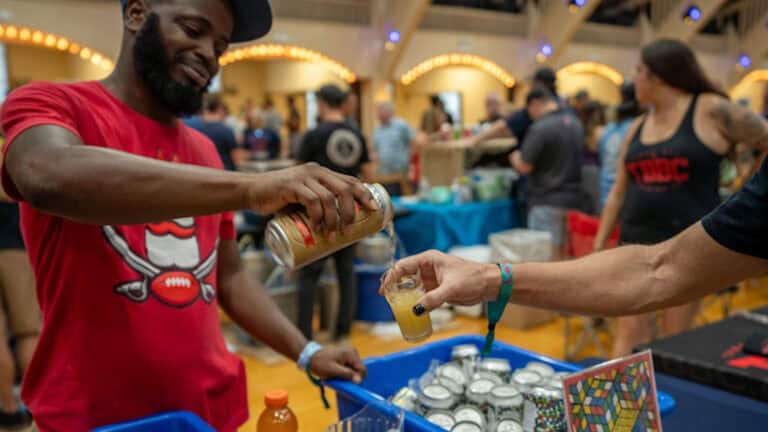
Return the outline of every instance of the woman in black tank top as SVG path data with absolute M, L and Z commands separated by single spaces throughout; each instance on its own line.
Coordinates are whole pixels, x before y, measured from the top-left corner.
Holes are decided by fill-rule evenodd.
M 721 160 L 735 143 L 725 142 L 720 135 L 713 139 L 701 140 L 703 136 L 712 137 L 704 123 L 715 123 L 714 117 L 702 115 L 713 100 L 724 100 L 725 96 L 705 75 L 691 50 L 679 41 L 661 40 L 646 46 L 643 50 L 635 81 L 636 95 L 639 102 L 649 108 L 648 114 L 636 120 L 627 135 L 617 167 L 617 179 L 609 196 L 601 218 L 601 224 L 595 243 L 595 250 L 602 249 L 609 234 L 620 219 L 622 243 L 653 244 L 670 239 L 714 209 L 719 203 L 719 168 Z M 629 354 L 634 346 L 650 339 L 652 314 L 619 319 L 614 347 L 614 357 Z M 691 325 L 699 304 L 690 304 L 664 311 L 662 335 L 671 335 L 687 329 Z

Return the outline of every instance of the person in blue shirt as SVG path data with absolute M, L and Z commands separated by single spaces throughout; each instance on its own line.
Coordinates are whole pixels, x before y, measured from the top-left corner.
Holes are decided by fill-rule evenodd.
M 390 102 L 380 102 L 377 107 L 377 113 L 380 125 L 373 131 L 373 141 L 378 159 L 378 173 L 383 174 L 392 174 L 407 173 L 409 168 L 411 152 L 416 136 L 414 129 L 403 120 L 394 116 L 394 105 Z
M 616 120 L 606 125 L 598 141 L 598 152 L 600 160 L 600 209 L 604 207 L 609 193 L 616 179 L 616 172 L 622 144 L 634 118 L 640 115 L 643 111 L 635 96 L 634 83 L 628 82 L 620 87 L 622 102 L 616 107 Z
M 266 126 L 266 120 L 262 112 L 258 110 L 252 110 L 249 114 L 243 142 L 246 149 L 251 151 L 252 158 L 256 160 L 272 160 L 276 159 L 280 156 L 281 148 L 281 141 L 279 135 L 274 131 Z
M 236 171 L 236 163 L 242 159 L 237 152 L 238 148 L 234 133 L 224 122 L 227 116 L 225 106 L 221 100 L 216 97 L 209 97 L 205 104 L 203 113 L 199 116 L 192 117 L 184 120 L 186 124 L 209 138 L 214 144 L 226 170 Z

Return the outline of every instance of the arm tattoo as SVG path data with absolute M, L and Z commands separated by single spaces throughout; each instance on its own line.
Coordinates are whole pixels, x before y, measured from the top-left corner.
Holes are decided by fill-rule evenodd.
M 758 115 L 746 108 L 735 105 L 725 100 L 719 100 L 712 108 L 711 114 L 718 123 L 722 132 L 724 137 L 734 146 L 741 143 L 753 147 L 757 147 L 768 148 L 768 124 Z

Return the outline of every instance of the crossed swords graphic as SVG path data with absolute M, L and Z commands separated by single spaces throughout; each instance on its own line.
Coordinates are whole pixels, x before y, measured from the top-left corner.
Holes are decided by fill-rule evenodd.
M 129 267 L 144 277 L 140 280 L 124 283 L 116 287 L 115 291 L 137 302 L 143 302 L 149 297 L 149 282 L 161 274 L 163 270 L 157 267 L 132 251 L 124 238 L 120 236 L 112 226 L 103 226 L 103 231 L 109 243 L 125 260 Z M 207 303 L 211 303 L 215 297 L 215 291 L 212 285 L 206 283 L 202 280 L 211 273 L 216 263 L 219 240 L 218 238 L 210 255 L 190 273 L 201 283 L 201 297 Z

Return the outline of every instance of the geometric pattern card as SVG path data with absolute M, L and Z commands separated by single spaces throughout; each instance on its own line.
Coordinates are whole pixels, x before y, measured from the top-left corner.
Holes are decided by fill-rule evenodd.
M 640 353 L 614 360 L 574 373 L 564 379 L 564 401 L 569 432 L 661 432 L 662 428 L 658 407 L 656 387 L 651 351 L 647 350 Z

